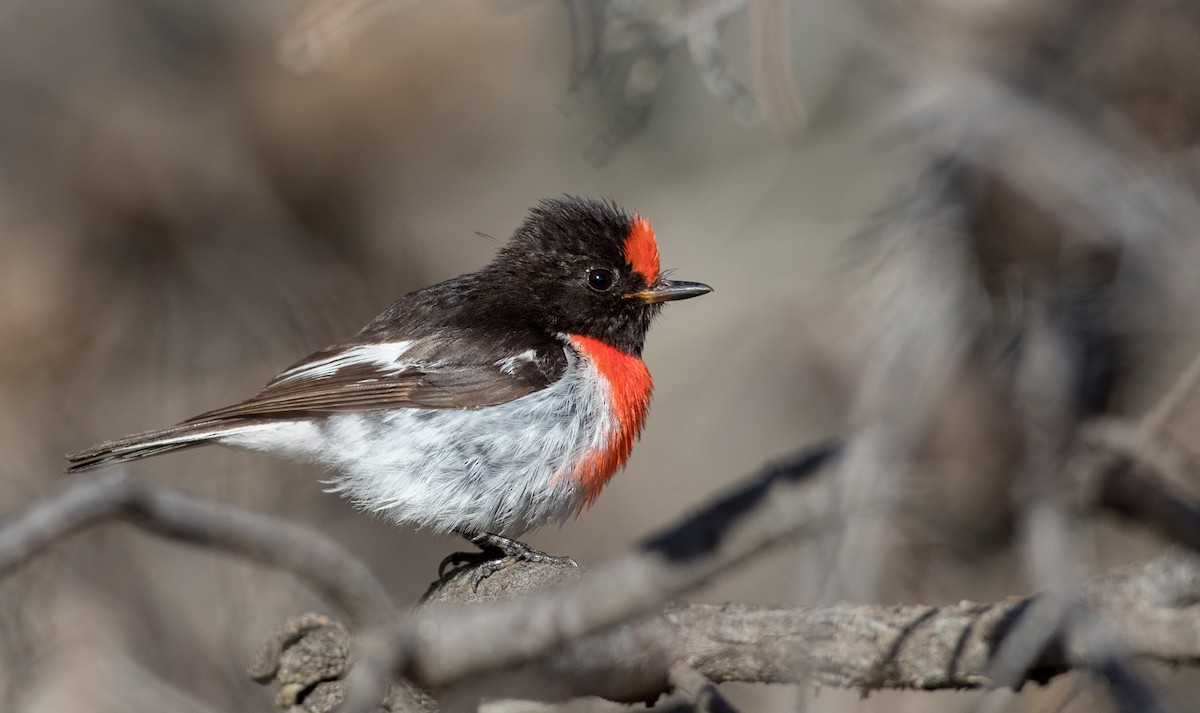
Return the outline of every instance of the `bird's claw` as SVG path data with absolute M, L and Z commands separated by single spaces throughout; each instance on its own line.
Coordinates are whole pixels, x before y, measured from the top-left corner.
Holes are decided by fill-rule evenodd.
M 484 561 L 474 568 L 472 572 L 473 588 L 477 590 L 480 583 L 490 576 L 519 562 L 542 563 L 578 567 L 578 563 L 571 557 L 550 555 L 523 545 L 524 551 L 514 554 L 506 554 L 501 557 Z
M 456 567 L 466 564 L 476 564 L 472 573 L 473 587 L 476 590 L 481 582 L 492 575 L 521 561 L 542 564 L 551 564 L 577 567 L 578 563 L 572 557 L 551 555 L 533 548 L 517 540 L 489 533 L 484 533 L 477 535 L 463 535 L 480 548 L 481 552 L 455 552 L 443 559 L 439 566 L 439 577 L 443 576 L 447 566 Z

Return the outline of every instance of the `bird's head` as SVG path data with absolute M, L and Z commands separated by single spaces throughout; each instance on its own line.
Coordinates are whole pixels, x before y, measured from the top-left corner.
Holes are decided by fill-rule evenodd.
M 566 196 L 540 202 L 481 276 L 493 279 L 497 287 L 514 292 L 506 296 L 528 305 L 530 318 L 540 322 L 535 326 L 553 332 L 594 337 L 634 355 L 640 354 L 649 324 L 665 302 L 690 298 L 713 291 L 702 283 L 667 280 L 662 275 L 656 238 L 648 221 L 635 214 L 629 214 L 611 202 Z

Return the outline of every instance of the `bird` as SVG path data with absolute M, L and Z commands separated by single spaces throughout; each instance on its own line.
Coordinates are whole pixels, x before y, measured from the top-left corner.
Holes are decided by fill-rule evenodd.
M 479 559 L 494 565 L 488 572 L 518 560 L 560 561 L 515 539 L 535 527 L 562 523 L 592 505 L 606 484 L 623 467 L 642 431 L 654 386 L 641 354 L 649 326 L 666 302 L 691 298 L 713 291 L 707 284 L 667 279 L 661 269 L 657 240 L 649 221 L 608 201 L 567 195 L 540 201 L 486 267 L 418 290 L 400 298 L 348 340 L 317 351 L 288 367 L 250 399 L 200 414 L 173 427 L 131 435 L 67 455 L 67 472 L 76 473 L 212 443 L 322 465 L 333 472 L 325 484 L 361 509 L 381 514 L 397 523 L 461 535 L 480 548 L 480 553 L 451 555 L 455 562 Z

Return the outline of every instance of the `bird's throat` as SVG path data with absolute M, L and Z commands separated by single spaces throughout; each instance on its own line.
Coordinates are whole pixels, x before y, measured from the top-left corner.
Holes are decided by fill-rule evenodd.
M 609 404 L 616 427 L 602 448 L 584 457 L 571 474 L 572 480 L 584 490 L 585 497 L 581 509 L 590 505 L 607 483 L 628 458 L 643 426 L 652 394 L 653 382 L 648 369 L 640 358 L 595 338 L 571 334 L 570 339 L 574 347 L 588 359 L 607 383 Z

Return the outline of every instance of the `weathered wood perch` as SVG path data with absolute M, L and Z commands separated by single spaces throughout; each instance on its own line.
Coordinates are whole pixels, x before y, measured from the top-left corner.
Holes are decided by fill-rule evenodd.
M 823 607 L 773 607 L 738 604 L 670 604 L 658 613 L 570 643 L 534 664 L 490 674 L 469 684 L 472 691 L 486 691 L 489 697 L 533 697 L 553 701 L 591 694 L 618 701 L 654 700 L 670 691 L 669 671 L 682 661 L 713 682 L 812 683 L 867 692 L 879 689 L 963 689 L 992 687 L 989 669 L 994 654 L 1038 597 L 1030 596 L 989 603 L 961 603 L 949 606 L 836 605 Z M 1200 556 L 1175 552 L 1140 567 L 1110 573 L 1087 582 L 1077 605 L 1110 628 L 1110 634 L 1122 643 L 1121 655 L 1175 664 L 1200 664 Z M 294 618 L 259 651 L 250 673 L 259 681 L 279 686 L 276 702 L 284 709 L 326 713 L 339 704 L 353 640 L 342 623 L 321 615 L 309 614 Z M 579 577 L 575 568 L 544 564 L 524 564 L 494 574 L 473 591 L 468 570 L 453 571 L 433 588 L 425 607 L 467 603 L 482 606 Z M 1102 669 L 1111 651 L 1097 651 L 1081 636 L 1067 632 L 1038 654 L 1025 680 L 1041 683 L 1074 669 Z M 384 710 L 435 710 L 432 696 L 404 682 L 391 687 Z M 437 695 L 471 695 L 467 690 L 451 691 Z

